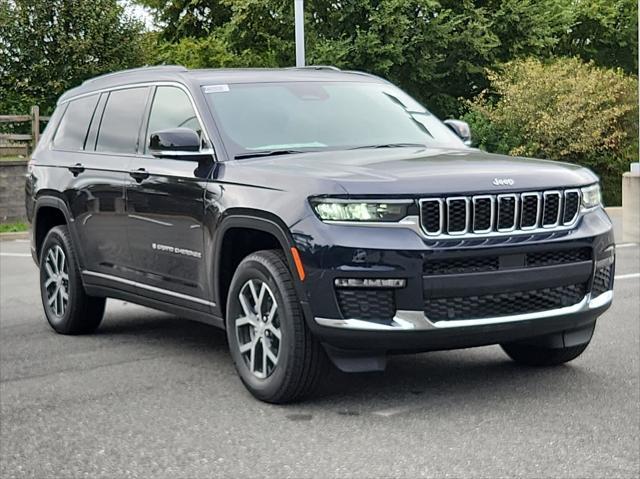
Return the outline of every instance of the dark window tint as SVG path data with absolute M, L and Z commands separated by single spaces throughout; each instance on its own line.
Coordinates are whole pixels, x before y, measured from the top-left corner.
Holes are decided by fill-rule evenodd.
M 82 150 L 89 125 L 98 99 L 98 95 L 92 95 L 69 102 L 59 126 L 54 139 L 54 147 L 63 150 Z
M 162 130 L 181 127 L 182 128 L 189 128 L 195 131 L 200 135 L 201 129 L 191 102 L 187 94 L 182 90 L 176 87 L 158 87 L 155 94 L 148 123 L 147 144 L 152 133 Z
M 136 153 L 137 149 L 138 135 L 147 97 L 148 88 L 131 88 L 133 89 L 118 90 L 110 92 L 100 125 L 96 146 L 96 150 L 117 153 Z

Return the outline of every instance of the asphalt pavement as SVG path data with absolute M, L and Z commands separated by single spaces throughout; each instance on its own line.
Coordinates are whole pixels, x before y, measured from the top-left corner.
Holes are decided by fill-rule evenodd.
M 222 330 L 119 301 L 109 300 L 105 319 L 95 335 L 73 337 L 56 335 L 45 321 L 39 296 L 37 270 L 29 255 L 27 241 L 0 241 L 0 477 L 82 478 L 316 477 L 640 477 L 640 247 L 635 244 L 622 245 L 618 250 L 614 305 L 600 320 L 590 347 L 581 357 L 568 365 L 550 369 L 526 368 L 513 364 L 497 346 L 393 357 L 384 373 L 350 375 L 332 372 L 318 396 L 298 405 L 274 406 L 255 401 L 245 390 L 235 374 Z

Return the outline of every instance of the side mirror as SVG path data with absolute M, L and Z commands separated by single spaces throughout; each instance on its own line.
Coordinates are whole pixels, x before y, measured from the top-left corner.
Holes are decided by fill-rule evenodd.
M 195 131 L 188 128 L 173 128 L 154 132 L 150 134 L 149 152 L 154 156 L 160 158 L 169 158 L 186 157 L 181 159 L 189 159 L 188 157 L 198 156 L 201 144 L 199 135 Z
M 470 128 L 468 123 L 461 120 L 449 119 L 444 121 L 445 124 L 463 141 L 465 145 L 470 146 L 472 145 L 471 137 L 471 133 Z

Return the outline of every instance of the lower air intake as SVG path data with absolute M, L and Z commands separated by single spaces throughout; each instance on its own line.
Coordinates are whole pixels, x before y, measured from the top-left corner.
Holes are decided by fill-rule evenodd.
M 337 288 L 336 292 L 339 306 L 344 319 L 384 320 L 393 318 L 396 311 L 393 290 L 387 289 L 369 289 L 359 288 L 347 289 Z
M 558 287 L 516 292 L 500 293 L 478 296 L 468 296 L 445 298 L 426 298 L 424 306 L 424 311 L 427 317 L 432 321 L 460 320 L 507 316 L 537 312 L 571 306 L 581 301 L 586 293 L 586 287 L 583 283 Z
M 592 297 L 597 296 L 611 289 L 612 275 L 612 265 L 608 265 L 598 268 L 596 271 L 594 280 L 592 288 Z

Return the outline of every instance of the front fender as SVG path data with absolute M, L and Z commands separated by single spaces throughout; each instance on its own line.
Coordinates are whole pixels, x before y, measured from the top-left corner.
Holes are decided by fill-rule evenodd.
M 242 208 L 233 208 L 225 211 L 215 229 L 211 244 L 212 269 L 210 273 L 213 279 L 213 294 L 216 304 L 220 308 L 219 313 L 223 318 L 225 314 L 221 307 L 224 302 L 222 297 L 221 272 L 223 253 L 223 243 L 226 233 L 233 228 L 251 229 L 267 233 L 275 237 L 284 253 L 288 265 L 291 272 L 295 288 L 301 303 L 306 317 L 311 317 L 307 299 L 307 290 L 303 280 L 299 277 L 291 251 L 295 245 L 290 230 L 282 220 L 272 213 L 261 210 Z

